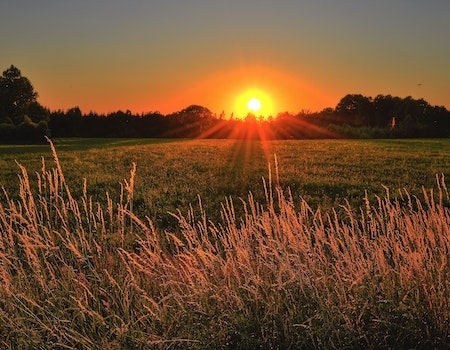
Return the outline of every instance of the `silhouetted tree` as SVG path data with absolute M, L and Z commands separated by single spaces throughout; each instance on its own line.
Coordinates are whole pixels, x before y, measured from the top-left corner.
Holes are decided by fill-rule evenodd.
M 188 115 L 192 117 L 206 118 L 210 118 L 214 116 L 214 115 L 208 108 L 198 105 L 191 105 L 179 112 L 181 114 Z
M 77 106 L 76 106 L 67 110 L 67 117 L 72 118 L 82 118 L 83 115 L 81 109 Z
M 368 123 L 370 124 L 370 119 L 373 114 L 373 107 L 372 103 L 371 98 L 364 96 L 360 94 L 348 94 L 341 99 L 335 108 L 335 112 L 340 115 L 352 117 L 353 124 L 358 125 L 364 125 Z
M 394 118 L 397 122 L 397 118 L 401 115 L 402 111 L 402 99 L 398 97 L 394 97 L 390 95 L 378 95 L 373 99 L 374 117 L 374 122 L 372 125 L 380 127 L 392 127 L 392 118 Z
M 250 113 L 243 119 L 225 118 L 222 112 L 218 117 L 206 107 L 193 105 L 165 116 L 158 112 L 136 115 L 128 111 L 118 111 L 103 116 L 91 112 L 85 116 L 77 106 L 65 112 L 61 111 L 51 112 L 50 126 L 53 136 L 112 137 L 131 137 L 236 138 L 299 139 L 338 138 L 376 138 L 399 137 L 450 137 L 450 112 L 443 107 L 431 106 L 424 100 L 415 100 L 410 97 L 404 98 L 380 95 L 373 98 L 360 95 L 346 95 L 338 104 L 336 109 L 326 108 L 319 112 L 302 111 L 296 114 L 287 112 L 279 113 L 277 117 L 264 120 Z M 0 132 L 10 133 L 10 126 L 0 123 Z M 392 128 L 392 117 L 395 117 L 396 127 Z M 31 123 L 35 121 L 30 114 Z
M 5 118 L 10 118 L 16 126 L 22 121 L 22 119 L 24 114 L 26 114 L 27 110 L 31 103 L 36 102 L 37 96 L 38 96 L 28 78 L 22 76 L 20 70 L 11 64 L 11 67 L 4 71 L 2 76 L 0 78 L 0 117 Z
M 23 140 L 34 141 L 43 139 L 43 135 L 48 134 L 49 111 L 37 102 L 37 94 L 28 78 L 22 76 L 21 71 L 12 64 L 11 67 L 4 71 L 0 79 L 0 140 Z
M 164 136 L 171 137 L 198 137 L 209 128 L 211 119 L 216 119 L 214 114 L 207 108 L 199 105 L 191 105 L 180 111 L 167 115 L 167 130 Z

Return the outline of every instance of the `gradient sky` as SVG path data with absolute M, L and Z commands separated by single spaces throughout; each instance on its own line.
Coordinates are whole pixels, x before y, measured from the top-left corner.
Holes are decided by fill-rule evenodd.
M 158 111 L 167 114 L 194 104 L 202 105 L 217 113 L 245 113 L 241 103 L 252 94 L 259 94 L 264 106 L 261 113 L 275 115 L 280 112 L 318 111 L 327 107 L 334 107 L 346 93 L 358 93 L 374 97 L 379 93 L 403 97 L 424 98 L 433 105 L 443 105 L 450 109 L 450 0 L 444 0 L 148 0 L 2 0 L 0 15 L 0 71 L 6 70 L 13 63 L 30 79 L 39 94 L 39 102 L 53 110 L 79 106 L 83 112 L 95 111 L 101 113 L 128 109 L 136 113 Z

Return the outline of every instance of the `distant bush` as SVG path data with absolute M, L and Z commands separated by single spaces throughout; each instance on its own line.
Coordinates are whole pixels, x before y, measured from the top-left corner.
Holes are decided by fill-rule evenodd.
M 388 128 L 372 127 L 356 127 L 345 124 L 339 125 L 331 124 L 328 128 L 335 133 L 342 136 L 343 138 L 360 139 L 372 139 L 391 138 L 394 136 L 394 132 Z
M 1 123 L 0 126 L 0 140 L 5 140 L 9 141 L 14 140 L 15 136 L 17 133 L 17 128 L 14 124 L 10 123 Z

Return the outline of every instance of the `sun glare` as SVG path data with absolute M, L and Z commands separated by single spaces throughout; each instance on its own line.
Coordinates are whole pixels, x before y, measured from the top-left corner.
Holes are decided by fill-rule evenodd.
M 247 104 L 249 110 L 253 112 L 257 112 L 261 107 L 261 103 L 257 98 L 253 98 L 249 100 Z
M 267 118 L 270 116 L 274 116 L 274 113 L 272 100 L 269 95 L 261 90 L 257 89 L 249 89 L 237 97 L 235 103 L 234 109 L 234 113 L 237 118 L 244 118 L 250 113 Z

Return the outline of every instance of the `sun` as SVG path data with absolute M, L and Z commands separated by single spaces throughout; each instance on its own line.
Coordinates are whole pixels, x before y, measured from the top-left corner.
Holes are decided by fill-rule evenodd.
M 253 112 L 257 112 L 261 107 L 261 102 L 256 98 L 252 98 L 248 101 L 247 105 L 249 110 Z
M 275 112 L 273 104 L 272 99 L 269 94 L 261 89 L 257 88 L 250 88 L 237 95 L 234 106 L 234 111 L 235 117 L 244 119 L 249 113 L 266 118 L 273 116 Z

